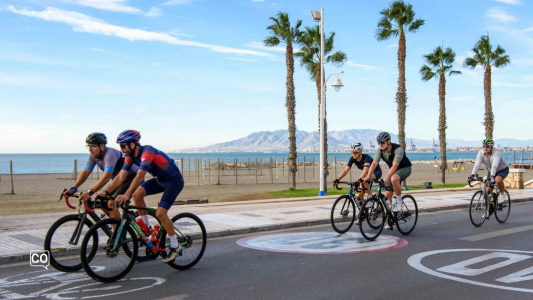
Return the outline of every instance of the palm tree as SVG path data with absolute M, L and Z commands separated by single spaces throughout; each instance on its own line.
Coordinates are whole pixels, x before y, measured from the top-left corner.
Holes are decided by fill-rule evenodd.
M 441 182 L 444 187 L 445 184 L 445 170 L 447 169 L 446 148 L 446 114 L 445 105 L 446 83 L 445 75 L 448 73 L 448 75 L 461 74 L 460 71 L 451 70 L 455 59 L 455 54 L 450 47 L 445 50 L 439 46 L 431 53 L 423 56 L 427 64 L 423 65 L 419 72 L 422 76 L 422 81 L 428 81 L 433 78 L 439 78 L 439 91 L 438 89 L 440 107 L 439 112 L 439 125 L 438 125 L 441 154 L 441 169 L 442 173 Z
M 295 100 L 294 71 L 293 43 L 299 39 L 301 32 L 299 29 L 303 21 L 298 20 L 295 27 L 291 27 L 288 13 L 284 13 L 280 11 L 276 17 L 270 17 L 272 24 L 266 28 L 273 34 L 264 40 L 264 45 L 268 47 L 278 46 L 283 41 L 286 45 L 286 65 L 287 69 L 286 84 L 286 103 L 288 123 L 289 140 L 290 144 L 289 148 L 290 152 L 288 159 L 288 164 L 291 175 L 291 188 L 296 190 L 296 177 L 297 167 L 296 163 L 297 157 L 296 134 L 295 115 L 295 108 L 296 104 Z
M 315 81 L 318 95 L 318 122 L 320 127 L 321 83 L 321 74 L 324 70 L 321 60 L 321 46 L 320 29 L 319 25 L 311 27 L 306 27 L 298 41 L 299 45 L 301 46 L 300 51 L 294 54 L 300 61 L 300 65 L 306 69 L 310 75 L 310 79 Z M 329 36 L 325 35 L 324 38 L 324 51 L 325 63 L 330 63 L 337 67 L 342 65 L 346 62 L 347 58 L 346 54 L 340 51 L 332 53 L 334 46 L 334 38 L 335 34 L 333 31 Z M 327 154 L 328 150 L 327 139 L 327 123 L 324 115 L 324 143 L 325 147 L 324 156 L 324 167 L 325 171 L 324 175 L 327 177 L 329 173 L 328 170 Z
M 398 58 L 398 66 L 399 72 L 398 85 L 396 97 L 398 116 L 398 136 L 400 145 L 405 149 L 405 135 L 406 105 L 407 99 L 406 88 L 405 69 L 406 47 L 405 31 L 415 32 L 426 22 L 422 19 L 414 19 L 415 13 L 411 4 L 407 4 L 400 0 L 390 4 L 388 8 L 384 9 L 379 13 L 383 16 L 378 23 L 376 31 L 376 37 L 378 41 L 388 40 L 391 36 L 399 37 Z
M 464 60 L 463 66 L 472 69 L 476 68 L 476 66 L 485 67 L 484 82 L 485 108 L 485 119 L 483 123 L 485 126 L 485 134 L 486 138 L 493 139 L 494 117 L 492 110 L 491 97 L 491 68 L 493 67 L 498 68 L 507 66 L 510 62 L 509 56 L 505 55 L 506 51 L 499 44 L 493 52 L 488 34 L 485 36 L 481 36 L 481 37 L 472 50 L 474 54 L 473 57 L 469 57 Z

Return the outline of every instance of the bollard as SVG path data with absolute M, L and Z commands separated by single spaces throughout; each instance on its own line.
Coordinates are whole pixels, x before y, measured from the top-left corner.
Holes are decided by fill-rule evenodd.
M 271 156 L 270 159 L 270 169 L 269 167 L 270 171 L 271 179 L 271 183 L 273 183 L 273 170 L 272 165 L 273 161 Z
M 250 171 L 251 173 L 250 168 L 250 161 L 248 157 L 247 162 L 247 168 L 249 172 L 249 176 L 250 175 Z
M 235 174 L 236 186 L 238 183 L 238 178 L 237 163 L 237 158 L 235 158 Z
M 208 158 L 208 181 L 209 185 L 211 183 L 210 180 L 210 169 L 211 171 L 210 162 L 210 158 Z
M 258 173 L 257 165 L 258 161 L 257 163 L 257 158 L 256 156 L 255 163 L 255 173 L 256 185 L 258 182 Z
M 334 162 L 334 176 L 337 176 L 337 170 L 336 168 L 337 164 L 336 157 L 335 155 Z
M 262 156 L 260 160 L 262 161 L 260 161 L 261 165 L 260 164 L 260 169 L 261 175 L 260 173 L 261 177 L 263 174 L 262 173 L 263 165 Z
M 299 169 L 300 163 L 299 165 L 300 161 L 300 157 L 298 155 L 297 160 L 297 170 L 298 178 L 300 178 L 300 174 Z
M 524 168 L 524 150 L 522 151 L 521 160 L 521 168 Z
M 282 157 L 282 177 L 284 177 L 284 157 Z
M 189 179 L 189 183 L 191 180 L 191 166 L 190 157 L 188 160 L 188 167 L 189 171 L 188 169 Z
M 197 181 L 197 185 L 200 185 L 200 159 L 202 158 L 196 158 L 196 167 Z
M 14 194 L 14 190 L 13 175 L 12 164 L 12 160 L 10 160 L 10 173 L 11 189 L 11 194 Z
M 303 178 L 304 176 L 303 181 L 305 184 L 306 180 L 306 164 L 305 155 L 303 158 L 303 175 L 304 173 Z
M 217 168 L 218 166 L 217 171 L 217 185 L 220 185 L 220 160 L 221 159 L 217 158 Z
M 313 179 L 315 179 L 315 170 L 314 172 L 315 166 L 315 158 L 313 157 L 312 171 L 313 175 Z

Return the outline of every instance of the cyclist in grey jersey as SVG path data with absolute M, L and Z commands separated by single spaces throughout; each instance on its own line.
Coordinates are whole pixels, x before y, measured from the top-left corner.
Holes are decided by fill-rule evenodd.
M 495 183 L 497 187 L 500 192 L 501 197 L 497 198 L 500 204 L 506 201 L 506 194 L 502 191 L 504 191 L 504 179 L 508 176 L 509 170 L 508 164 L 505 160 L 501 155 L 499 151 L 493 148 L 495 142 L 491 139 L 485 139 L 483 142 L 483 149 L 479 151 L 476 160 L 471 176 L 467 178 L 467 181 L 471 181 L 475 176 L 478 172 L 482 162 L 490 171 L 490 181 L 493 185 Z M 488 187 L 487 191 L 491 193 L 494 192 L 492 188 Z
M 87 192 L 83 192 L 80 196 L 80 200 L 87 201 L 92 195 L 98 195 L 94 193 L 104 187 L 106 183 L 115 178 L 121 170 L 124 160 L 122 153 L 115 149 L 106 147 L 107 139 L 103 133 L 91 133 L 86 139 L 87 147 L 89 150 L 90 155 L 84 169 L 80 174 L 74 185 L 69 189 L 61 193 L 67 195 L 71 195 L 78 191 L 78 188 L 85 182 L 96 165 L 103 172 L 100 178 Z M 137 169 L 131 170 L 127 180 L 118 188 L 114 191 L 106 192 L 106 194 L 115 196 L 123 194 L 128 188 L 136 174 Z M 102 210 L 108 217 L 115 218 L 120 218 L 120 213 L 116 210 L 109 211 Z M 109 207 L 115 209 L 115 204 L 110 202 Z

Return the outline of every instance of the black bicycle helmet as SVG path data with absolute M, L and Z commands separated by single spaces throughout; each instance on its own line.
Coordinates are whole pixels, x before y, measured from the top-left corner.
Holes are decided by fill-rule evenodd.
M 107 139 L 105 134 L 97 132 L 96 132 L 89 134 L 86 139 L 86 144 L 98 144 L 96 145 L 105 144 L 103 145 L 107 144 Z

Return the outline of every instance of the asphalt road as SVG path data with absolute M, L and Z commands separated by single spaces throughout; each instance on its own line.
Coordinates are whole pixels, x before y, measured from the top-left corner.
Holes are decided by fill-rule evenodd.
M 25 262 L 0 267 L 0 299 L 18 299 L 34 297 L 42 299 L 77 299 L 91 297 L 106 299 L 361 299 L 471 299 L 475 298 L 498 299 L 533 299 L 533 203 L 513 204 L 510 219 L 504 224 L 499 224 L 493 216 L 481 228 L 475 228 L 470 222 L 467 209 L 420 215 L 417 227 L 410 236 L 402 236 L 397 230 L 387 231 L 374 242 L 366 242 L 359 237 L 357 227 L 341 237 L 328 226 L 317 226 L 273 232 L 228 237 L 208 240 L 206 253 L 198 265 L 187 271 L 177 271 L 162 263 L 161 259 L 137 264 L 123 281 L 109 284 L 97 283 L 80 271 L 75 273 L 61 273 L 51 268 L 31 267 Z

